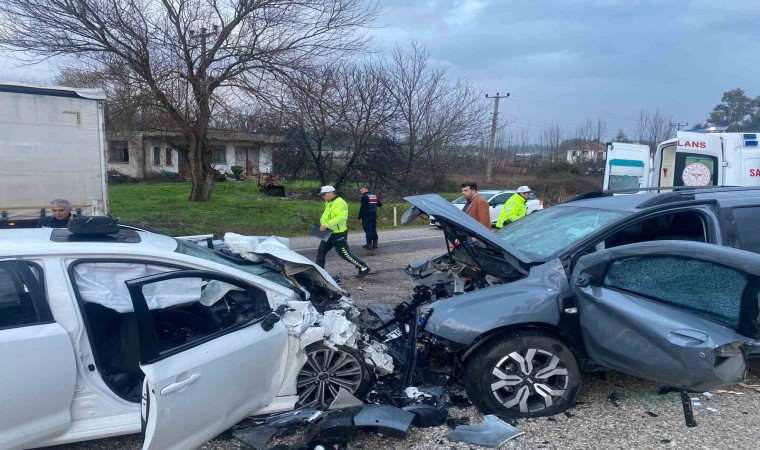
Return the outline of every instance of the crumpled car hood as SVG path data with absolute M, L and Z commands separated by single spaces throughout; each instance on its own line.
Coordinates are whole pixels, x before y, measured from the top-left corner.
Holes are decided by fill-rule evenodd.
M 224 237 L 224 242 L 230 250 L 246 259 L 254 260 L 257 256 L 262 255 L 277 261 L 287 276 L 292 277 L 297 274 L 305 274 L 318 285 L 335 294 L 346 295 L 346 293 L 338 283 L 330 276 L 328 272 L 306 257 L 290 249 L 275 237 L 270 237 L 262 240 L 227 232 Z

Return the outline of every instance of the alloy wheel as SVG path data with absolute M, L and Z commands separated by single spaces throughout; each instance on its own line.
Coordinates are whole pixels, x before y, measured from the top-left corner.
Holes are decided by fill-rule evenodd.
M 561 397 L 565 394 L 569 381 L 568 371 L 559 357 L 545 350 L 530 348 L 521 352 L 513 352 L 501 359 L 492 369 L 492 381 L 490 387 L 494 396 L 505 408 L 518 410 L 522 413 L 535 412 L 551 407 Z
M 322 347 L 307 352 L 307 361 L 300 373 L 297 380 L 297 389 L 299 397 L 297 407 L 311 407 L 321 409 L 327 409 L 338 394 L 341 388 L 353 394 L 357 391 L 363 382 L 364 372 L 361 362 L 352 354 L 339 349 L 321 348 Z

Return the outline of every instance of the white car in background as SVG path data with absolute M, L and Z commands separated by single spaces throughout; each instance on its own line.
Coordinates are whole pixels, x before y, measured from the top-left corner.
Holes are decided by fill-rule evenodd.
M 489 203 L 489 210 L 492 226 L 496 224 L 504 204 L 517 191 L 513 190 L 482 190 L 477 193 Z M 538 198 L 535 193 L 531 193 L 527 201 L 527 215 L 535 211 L 543 209 L 543 201 Z M 465 198 L 461 196 L 451 203 L 461 210 L 466 204 Z M 434 216 L 429 216 L 429 222 L 431 226 L 440 226 L 437 220 Z

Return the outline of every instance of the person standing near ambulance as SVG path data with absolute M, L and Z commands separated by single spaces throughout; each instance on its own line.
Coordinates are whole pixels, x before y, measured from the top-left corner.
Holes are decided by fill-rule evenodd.
M 320 195 L 325 201 L 325 209 L 320 219 L 320 231 L 331 231 L 330 237 L 320 243 L 317 253 L 316 262 L 320 267 L 325 268 L 326 254 L 334 247 L 339 256 L 356 267 L 359 272 L 357 277 L 362 278 L 370 273 L 370 268 L 363 262 L 350 253 L 347 240 L 347 233 L 348 205 L 342 198 L 338 196 L 333 186 L 323 186 L 320 191 Z
M 366 249 L 376 249 L 378 244 L 377 223 L 377 208 L 382 207 L 382 203 L 375 194 L 371 194 L 369 187 L 365 185 L 360 188 L 361 199 L 358 217 L 362 222 L 363 229 L 365 233 L 366 244 L 362 247 Z
M 520 186 L 516 191 L 516 193 L 511 196 L 503 206 L 496 224 L 496 228 L 502 228 L 505 224 L 513 222 L 523 217 L 527 214 L 527 207 L 526 203 L 532 191 L 528 186 Z

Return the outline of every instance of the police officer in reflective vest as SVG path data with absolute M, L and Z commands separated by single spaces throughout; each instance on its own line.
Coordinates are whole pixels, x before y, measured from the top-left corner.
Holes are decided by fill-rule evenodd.
M 367 249 L 373 249 L 377 248 L 378 239 L 377 228 L 377 208 L 382 206 L 382 204 L 376 195 L 371 193 L 369 187 L 365 185 L 360 188 L 361 198 L 360 208 L 358 217 L 362 222 L 363 229 L 365 233 L 366 244 L 361 247 Z
M 331 234 L 329 238 L 321 242 L 317 252 L 316 262 L 319 266 L 324 268 L 326 256 L 330 249 L 334 247 L 339 256 L 355 266 L 359 272 L 357 277 L 362 278 L 370 273 L 370 268 L 363 262 L 350 253 L 347 241 L 347 231 L 348 205 L 342 198 L 338 196 L 333 186 L 323 186 L 319 192 L 325 201 L 325 209 L 320 219 L 320 231 L 325 231 L 330 230 Z
M 501 228 L 507 224 L 515 221 L 523 217 L 527 214 L 527 201 L 532 191 L 528 186 L 520 186 L 516 191 L 516 193 L 511 196 L 503 206 L 496 224 L 496 228 Z

